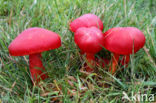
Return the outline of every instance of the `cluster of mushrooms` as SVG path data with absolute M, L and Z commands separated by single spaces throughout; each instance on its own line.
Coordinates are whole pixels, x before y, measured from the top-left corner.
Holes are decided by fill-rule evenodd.
M 103 28 L 103 24 L 99 17 L 93 14 L 86 14 L 76 19 L 70 23 L 70 30 L 75 33 L 74 34 L 74 40 L 76 44 L 80 49 L 81 50 L 81 54 L 86 56 L 87 64 L 86 68 L 85 68 L 87 72 L 93 72 L 96 64 L 95 61 L 95 54 L 102 50 L 103 47 L 112 53 L 112 62 L 109 68 L 109 70 L 113 75 L 115 72 L 119 61 L 119 57 L 123 56 L 122 57 L 122 65 L 127 65 L 130 59 L 130 55 L 137 52 L 138 50 L 144 46 L 145 42 L 145 37 L 143 33 L 138 29 L 134 27 L 118 27 L 112 28 L 107 31 L 104 33 L 102 32 Z M 10 55 L 15 56 L 20 56 L 29 55 L 29 66 L 33 83 L 38 82 L 42 79 L 43 80 L 47 78 L 48 78 L 48 76 L 47 72 L 43 72 L 45 69 L 42 63 L 41 58 L 41 52 L 46 51 L 58 48 L 61 46 L 61 40 L 60 36 L 56 33 L 42 28 L 34 27 L 25 30 L 21 33 L 13 40 L 9 46 L 9 51 Z

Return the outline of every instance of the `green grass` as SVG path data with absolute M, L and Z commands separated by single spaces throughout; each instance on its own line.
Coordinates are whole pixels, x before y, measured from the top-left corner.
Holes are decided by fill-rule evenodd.
M 130 97 L 132 91 L 135 93 L 146 93 L 150 95 L 152 93 L 156 93 L 156 23 L 156 4 L 155 0 L 71 0 L 9 0 L 0 0 L 0 102 L 9 103 L 41 103 L 43 102 L 48 103 L 56 98 L 65 103 L 93 103 L 97 102 L 102 103 L 126 103 L 130 102 L 126 100 L 122 100 L 123 93 L 121 92 L 125 91 Z M 73 36 L 74 34 L 70 32 L 68 24 L 71 20 L 76 18 L 86 13 L 93 13 L 100 17 L 103 22 L 104 26 L 103 32 L 113 27 L 124 26 L 133 26 L 139 28 L 145 35 L 146 39 L 146 43 L 143 50 L 142 49 L 134 55 L 131 56 L 131 61 L 127 68 L 118 71 L 114 77 L 107 71 L 108 67 L 104 68 L 98 67 L 96 72 L 88 75 L 79 71 L 79 68 L 83 65 L 84 61 L 80 59 L 79 51 L 74 42 Z M 28 61 L 28 56 L 24 57 L 14 57 L 10 56 L 8 50 L 8 46 L 15 37 L 21 32 L 30 27 L 40 27 L 48 29 L 60 34 L 62 41 L 62 46 L 58 49 L 49 51 L 42 53 L 43 59 L 42 59 L 50 78 L 47 79 L 41 82 L 39 87 L 32 85 L 30 77 Z M 103 50 L 95 56 L 99 57 L 106 56 L 110 57 L 110 52 Z M 72 82 L 71 86 L 68 81 Z M 56 88 L 58 85 L 59 89 Z M 74 93 L 72 94 L 72 90 Z

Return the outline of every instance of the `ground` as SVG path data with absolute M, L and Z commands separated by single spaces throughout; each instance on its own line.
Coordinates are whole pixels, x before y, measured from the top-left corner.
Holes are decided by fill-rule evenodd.
M 48 103 L 54 101 L 68 103 L 92 103 L 96 102 L 103 103 L 127 103 L 132 101 L 130 100 L 122 99 L 124 91 L 130 98 L 132 93 L 137 94 L 147 94 L 148 98 L 152 94 L 156 93 L 156 20 L 156 4 L 155 0 L 71 0 L 7 0 L 0 0 L 0 102 L 9 103 Z M 103 32 L 113 27 L 117 27 L 122 26 L 122 27 L 131 26 L 136 27 L 142 31 L 145 34 L 146 40 L 145 46 L 134 55 L 131 55 L 131 59 L 128 67 L 120 67 L 114 76 L 107 72 L 108 66 L 104 68 L 97 67 L 95 73 L 86 74 L 83 70 L 83 65 L 85 61 L 80 57 L 79 49 L 74 42 L 73 33 L 69 29 L 69 23 L 74 19 L 86 13 L 93 13 L 100 17 L 103 22 L 104 26 Z M 30 27 L 41 27 L 56 32 L 61 36 L 62 42 L 62 46 L 58 49 L 49 51 L 42 53 L 42 60 L 50 78 L 40 82 L 39 86 L 33 86 L 30 77 L 28 61 L 28 56 L 16 57 L 9 56 L 8 47 L 12 40 L 21 32 Z M 104 49 L 95 56 L 98 57 L 104 57 L 111 58 L 111 53 Z

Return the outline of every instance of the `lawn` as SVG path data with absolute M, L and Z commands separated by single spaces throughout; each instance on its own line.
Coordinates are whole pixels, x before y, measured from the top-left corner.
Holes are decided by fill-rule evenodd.
M 132 97 L 130 100 L 122 99 L 124 91 L 130 98 L 134 94 L 147 94 L 149 98 L 143 98 L 144 100 L 140 103 L 150 103 L 149 97 L 154 93 L 156 103 L 156 4 L 155 0 L 0 0 L 0 103 L 48 103 L 52 102 L 75 103 L 93 103 L 97 102 L 102 103 L 132 103 Z M 74 42 L 74 34 L 69 29 L 69 22 L 86 13 L 92 13 L 100 17 L 104 25 L 104 29 L 103 32 L 113 27 L 124 27 L 131 26 L 136 27 L 142 31 L 146 38 L 145 46 L 136 53 L 131 55 L 130 64 L 126 67 L 121 66 L 115 74 L 116 75 L 112 75 L 108 71 L 109 66 L 105 66 L 105 68 L 100 67 L 96 67 L 96 71 L 93 73 L 87 73 L 82 70 L 85 61 L 80 57 L 79 49 Z M 9 55 L 8 47 L 12 40 L 21 32 L 30 27 L 39 27 L 47 29 L 57 33 L 61 36 L 62 44 L 60 48 L 42 53 L 42 61 L 50 78 L 40 82 L 38 86 L 33 86 L 30 76 L 29 67 L 29 61 L 28 56 L 14 57 Z M 111 53 L 104 48 L 95 56 L 99 58 L 105 57 L 110 59 Z

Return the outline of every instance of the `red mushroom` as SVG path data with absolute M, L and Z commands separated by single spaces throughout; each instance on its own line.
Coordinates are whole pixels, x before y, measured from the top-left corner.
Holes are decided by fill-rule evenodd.
M 87 14 L 83 15 L 76 19 L 70 23 L 70 30 L 73 32 L 77 32 L 75 31 L 81 27 L 94 27 L 92 26 L 99 28 L 101 30 L 103 30 L 103 24 L 99 17 L 93 14 Z
M 75 42 L 81 50 L 82 52 L 86 54 L 86 58 L 88 62 L 88 65 L 86 69 L 87 72 L 92 72 L 93 70 L 92 66 L 96 65 L 95 64 L 94 62 L 95 58 L 94 55 L 102 49 L 102 43 L 104 39 L 103 35 L 101 30 L 95 27 L 88 28 L 84 27 L 80 28 L 75 32 L 74 38 Z
M 42 81 L 48 77 L 46 73 L 43 73 L 43 72 L 45 69 L 42 63 L 41 58 L 41 52 L 46 51 L 53 49 L 59 48 L 61 45 L 61 40 L 58 34 L 57 34 L 53 32 L 42 28 L 34 27 L 35 28 L 30 28 L 25 30 L 15 38 L 9 46 L 9 51 L 10 55 L 15 56 L 20 56 L 29 55 L 29 65 L 31 74 L 33 81 L 39 82 L 41 77 Z
M 129 58 L 130 54 L 135 53 L 141 48 L 144 46 L 145 42 L 145 37 L 143 33 L 138 29 L 134 27 L 117 27 L 115 28 L 110 29 L 104 33 L 104 46 L 105 48 L 113 53 L 112 64 L 110 68 L 108 69 L 113 72 L 111 73 L 113 74 L 116 70 L 116 68 L 119 58 L 120 55 L 124 55 L 126 58 L 125 60 L 127 64 L 129 62 Z

